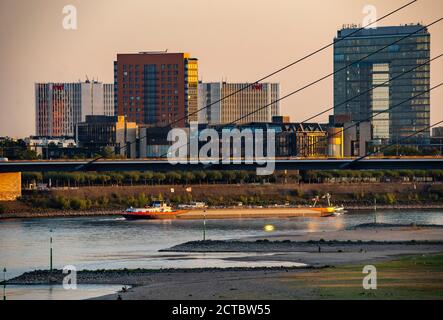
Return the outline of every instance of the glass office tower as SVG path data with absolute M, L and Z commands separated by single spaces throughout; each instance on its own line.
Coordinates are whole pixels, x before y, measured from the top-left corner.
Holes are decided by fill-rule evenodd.
M 416 132 L 427 128 L 430 124 L 430 93 L 425 91 L 430 90 L 430 64 L 425 65 L 385 84 L 383 83 L 430 60 L 430 33 L 421 25 L 408 25 L 395 27 L 382 27 L 375 29 L 366 29 L 353 34 L 359 29 L 347 28 L 338 31 L 334 46 L 334 69 L 337 73 L 334 77 L 334 115 L 350 115 L 353 121 L 359 121 L 371 118 L 374 139 L 384 143 L 425 144 L 429 142 L 430 130 L 428 129 L 412 138 L 404 139 Z M 365 59 L 361 62 L 349 65 L 388 45 L 386 49 Z M 412 35 L 395 44 L 391 44 L 411 34 Z M 420 93 L 424 93 L 416 98 L 410 99 Z

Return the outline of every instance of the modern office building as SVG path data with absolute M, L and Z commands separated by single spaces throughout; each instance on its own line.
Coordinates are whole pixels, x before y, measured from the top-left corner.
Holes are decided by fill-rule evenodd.
M 75 133 L 75 125 L 80 122 L 85 120 L 87 115 L 114 115 L 113 84 L 105 84 L 94 81 L 85 81 L 87 82 L 69 83 L 39 83 L 35 84 L 36 128 L 36 136 L 42 136 L 55 137 L 68 136 L 73 137 Z
M 272 116 L 280 116 L 280 107 L 279 102 L 273 103 L 278 100 L 280 96 L 278 83 L 263 83 L 255 84 L 246 89 L 235 94 L 234 93 L 250 85 L 247 83 L 231 83 L 223 82 L 201 83 L 200 81 L 199 86 L 198 123 L 213 125 L 226 124 L 234 122 L 238 124 L 256 122 L 272 122 Z
M 374 141 L 373 134 L 372 125 L 370 121 L 360 122 L 351 121 L 351 117 L 348 115 L 342 115 L 334 116 L 334 115 L 329 117 L 329 126 L 335 128 L 340 128 L 337 132 L 337 138 L 343 139 L 342 144 L 343 157 L 360 157 L 368 155 L 368 150 Z M 330 138 L 332 134 L 330 131 Z M 341 130 L 343 134 L 340 133 Z
M 116 115 L 125 115 L 130 121 L 142 124 L 164 126 L 174 123 L 174 126 L 185 126 L 191 121 L 197 121 L 198 60 L 190 57 L 189 53 L 145 52 L 135 54 L 118 54 L 117 59 L 114 63 L 114 74 L 115 96 Z
M 104 110 L 103 114 L 106 116 L 114 116 L 115 114 L 115 106 L 114 101 L 115 103 L 114 92 L 114 84 L 103 84 Z
M 110 150 L 117 155 L 122 155 L 129 158 L 136 157 L 137 124 L 133 122 L 128 122 L 124 116 L 86 116 L 86 121 L 77 124 L 76 129 L 76 141 L 78 146 L 98 153 L 102 152 L 106 148 L 110 148 Z
M 343 128 L 335 127 L 329 127 L 327 131 L 328 141 L 328 151 L 327 153 L 329 158 L 342 158 L 344 155 L 344 132 Z
M 26 143 L 28 149 L 34 151 L 39 156 L 46 159 L 50 158 L 44 154 L 51 146 L 59 148 L 76 148 L 77 146 L 76 142 L 74 138 L 66 137 L 48 137 L 44 136 L 42 137 L 36 136 L 32 136 L 24 139 Z
M 198 129 L 198 133 L 208 128 L 216 130 L 220 138 L 220 147 L 219 154 L 223 155 L 223 143 L 221 138 L 224 132 L 238 129 L 241 133 L 245 130 L 249 132 L 256 132 L 256 130 L 263 130 L 263 151 L 266 153 L 268 143 L 275 143 L 275 155 L 277 158 L 300 157 L 326 157 L 328 152 L 328 126 L 316 123 L 268 123 L 252 123 L 236 125 L 217 125 L 213 126 L 205 124 L 199 124 Z M 172 142 L 168 141 L 167 136 L 170 128 L 166 127 L 148 127 L 139 129 L 138 157 L 143 158 L 153 158 L 166 157 Z M 267 130 L 273 130 L 275 134 L 275 141 L 267 141 Z M 241 154 L 244 155 L 244 146 L 247 138 L 245 137 L 242 146 Z M 199 141 L 200 148 L 207 142 Z M 183 128 L 189 136 L 189 128 Z M 231 155 L 235 152 L 231 144 Z M 248 142 L 254 143 L 256 140 Z
M 172 143 L 167 139 L 169 131 L 173 128 L 169 126 L 159 127 L 143 126 L 139 126 L 138 131 L 138 137 L 139 135 L 137 154 L 139 158 L 163 158 L 167 155 Z M 189 128 L 180 128 L 183 130 L 189 134 Z
M 353 121 L 361 121 L 372 117 L 373 138 L 381 142 L 396 142 L 418 144 L 429 143 L 430 130 L 426 129 L 430 124 L 430 95 L 428 91 L 430 87 L 430 64 L 425 65 L 387 83 L 391 79 L 429 61 L 430 57 L 430 33 L 421 25 L 406 25 L 393 27 L 380 27 L 376 29 L 367 29 L 359 31 L 353 28 L 346 28 L 339 31 L 335 39 L 334 52 L 334 115 L 350 115 Z M 411 138 L 407 138 L 420 130 L 425 131 Z M 371 56 L 367 56 L 385 47 L 382 51 Z M 413 99 L 412 98 L 420 93 L 424 94 Z M 395 107 L 392 111 L 388 109 Z

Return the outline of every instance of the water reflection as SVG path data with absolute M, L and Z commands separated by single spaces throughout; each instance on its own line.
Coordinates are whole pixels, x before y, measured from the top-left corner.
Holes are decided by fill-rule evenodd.
M 31 286 L 7 286 L 7 300 L 77 300 L 88 299 L 101 296 L 115 293 L 122 289 L 122 285 L 78 285 L 76 290 L 66 290 L 60 285 L 33 285 Z
M 82 217 L 78 218 L 64 218 L 0 221 L 0 267 L 8 269 L 8 279 L 27 271 L 38 269 L 49 269 L 49 230 L 53 229 L 54 266 L 59 269 L 67 265 L 75 265 L 78 270 L 85 269 L 148 268 L 182 268 L 208 266 L 226 266 L 230 264 L 226 256 L 185 255 L 176 259 L 168 259 L 165 254 L 157 251 L 183 242 L 203 239 L 203 221 L 127 221 L 119 217 Z M 218 240 L 269 235 L 266 226 L 273 226 L 272 235 L 295 235 L 315 232 L 339 230 L 363 223 L 371 223 L 375 220 L 373 212 L 350 212 L 342 216 L 330 218 L 255 219 L 233 220 L 207 220 L 206 235 L 208 239 Z M 436 224 L 443 225 L 443 210 L 428 211 L 409 210 L 411 211 L 377 211 L 377 222 L 397 224 Z

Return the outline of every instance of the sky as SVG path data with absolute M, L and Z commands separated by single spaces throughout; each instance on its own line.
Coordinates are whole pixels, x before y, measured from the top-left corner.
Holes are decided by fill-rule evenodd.
M 204 81 L 253 82 L 265 75 L 333 41 L 337 31 L 345 24 L 364 24 L 363 7 L 373 4 L 379 17 L 411 1 L 409 0 L 167 0 L 0 0 L 0 136 L 23 137 L 35 134 L 35 102 L 34 83 L 39 82 L 76 82 L 86 78 L 113 83 L 113 63 L 117 53 L 164 50 L 171 52 L 188 52 L 199 60 L 199 78 Z M 301 121 L 333 105 L 333 81 L 332 77 L 281 102 L 281 113 L 290 116 L 292 121 Z M 319 54 L 267 80 L 281 83 L 281 95 L 295 90 L 333 71 L 333 52 L 332 47 Z M 419 0 L 418 2 L 379 23 L 379 26 L 395 25 L 420 22 L 426 24 L 443 17 L 443 0 Z M 431 124 L 443 119 L 443 87 L 431 93 Z M 443 53 L 443 21 L 431 28 L 431 57 Z M 77 10 L 77 30 L 64 30 L 63 25 L 65 5 L 73 5 Z M 432 86 L 443 82 L 443 58 L 432 63 L 431 70 Z M 320 122 L 328 121 L 326 115 L 314 120 Z

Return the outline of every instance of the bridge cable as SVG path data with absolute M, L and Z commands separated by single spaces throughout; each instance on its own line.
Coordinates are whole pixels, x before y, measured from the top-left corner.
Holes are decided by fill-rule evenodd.
M 381 114 L 386 113 L 404 104 L 417 98 L 438 88 L 442 86 L 443 86 L 443 82 L 431 88 L 403 101 L 385 110 L 380 110 L 382 111 L 378 112 L 363 120 L 358 121 L 340 131 L 336 132 L 333 136 L 337 136 L 350 129 L 357 126 L 362 123 L 370 120 Z M 320 137 L 324 140 L 322 141 L 317 141 L 309 145 L 305 146 L 302 150 L 313 147 L 320 143 L 327 141 L 330 137 Z M 295 157 L 299 156 L 302 152 L 298 152 L 296 156 Z
M 414 0 L 392 11 L 378 19 L 352 32 L 346 36 L 332 42 L 309 54 L 281 68 L 234 92 L 192 113 L 165 126 L 163 128 L 169 127 L 184 119 L 185 119 L 191 115 L 195 114 L 208 108 L 215 104 L 220 102 L 249 88 L 260 82 L 269 78 L 311 57 L 344 40 L 381 21 L 410 6 L 419 0 Z M 76 168 L 75 170 L 80 170 L 89 165 L 95 162 L 105 158 L 103 155 L 92 160 L 87 163 Z M 129 146 L 137 142 L 137 138 L 136 140 L 128 143 L 123 146 L 118 148 L 118 151 L 124 150 Z M 138 139 L 142 140 L 146 138 L 146 136 Z
M 233 125 L 237 122 L 270 106 L 289 97 L 302 91 L 322 81 L 335 75 L 340 72 L 345 70 L 351 66 L 357 64 L 378 53 L 422 31 L 442 21 L 443 17 L 429 24 L 393 42 L 371 53 L 366 56 L 351 63 L 350 64 L 320 78 L 296 90 L 289 93 L 278 99 L 255 110 L 247 114 L 242 116 L 235 120 L 227 124 L 222 125 L 227 126 Z M 178 149 L 189 145 L 189 141 L 188 143 L 176 148 Z M 166 153 L 160 157 L 165 157 L 170 153 Z M 324 113 L 328 111 L 324 111 Z
M 435 127 L 443 123 L 443 120 L 428 126 L 425 128 L 417 131 L 410 135 L 405 137 L 394 143 L 389 144 L 385 146 L 384 146 L 377 151 L 373 151 L 367 154 L 366 155 L 356 159 L 350 163 L 348 163 L 342 166 L 343 169 L 353 165 L 358 162 L 367 158 L 374 154 L 378 153 L 383 150 L 387 149 L 398 144 L 401 141 L 406 141 L 411 138 L 419 134 L 427 131 L 434 127 Z

